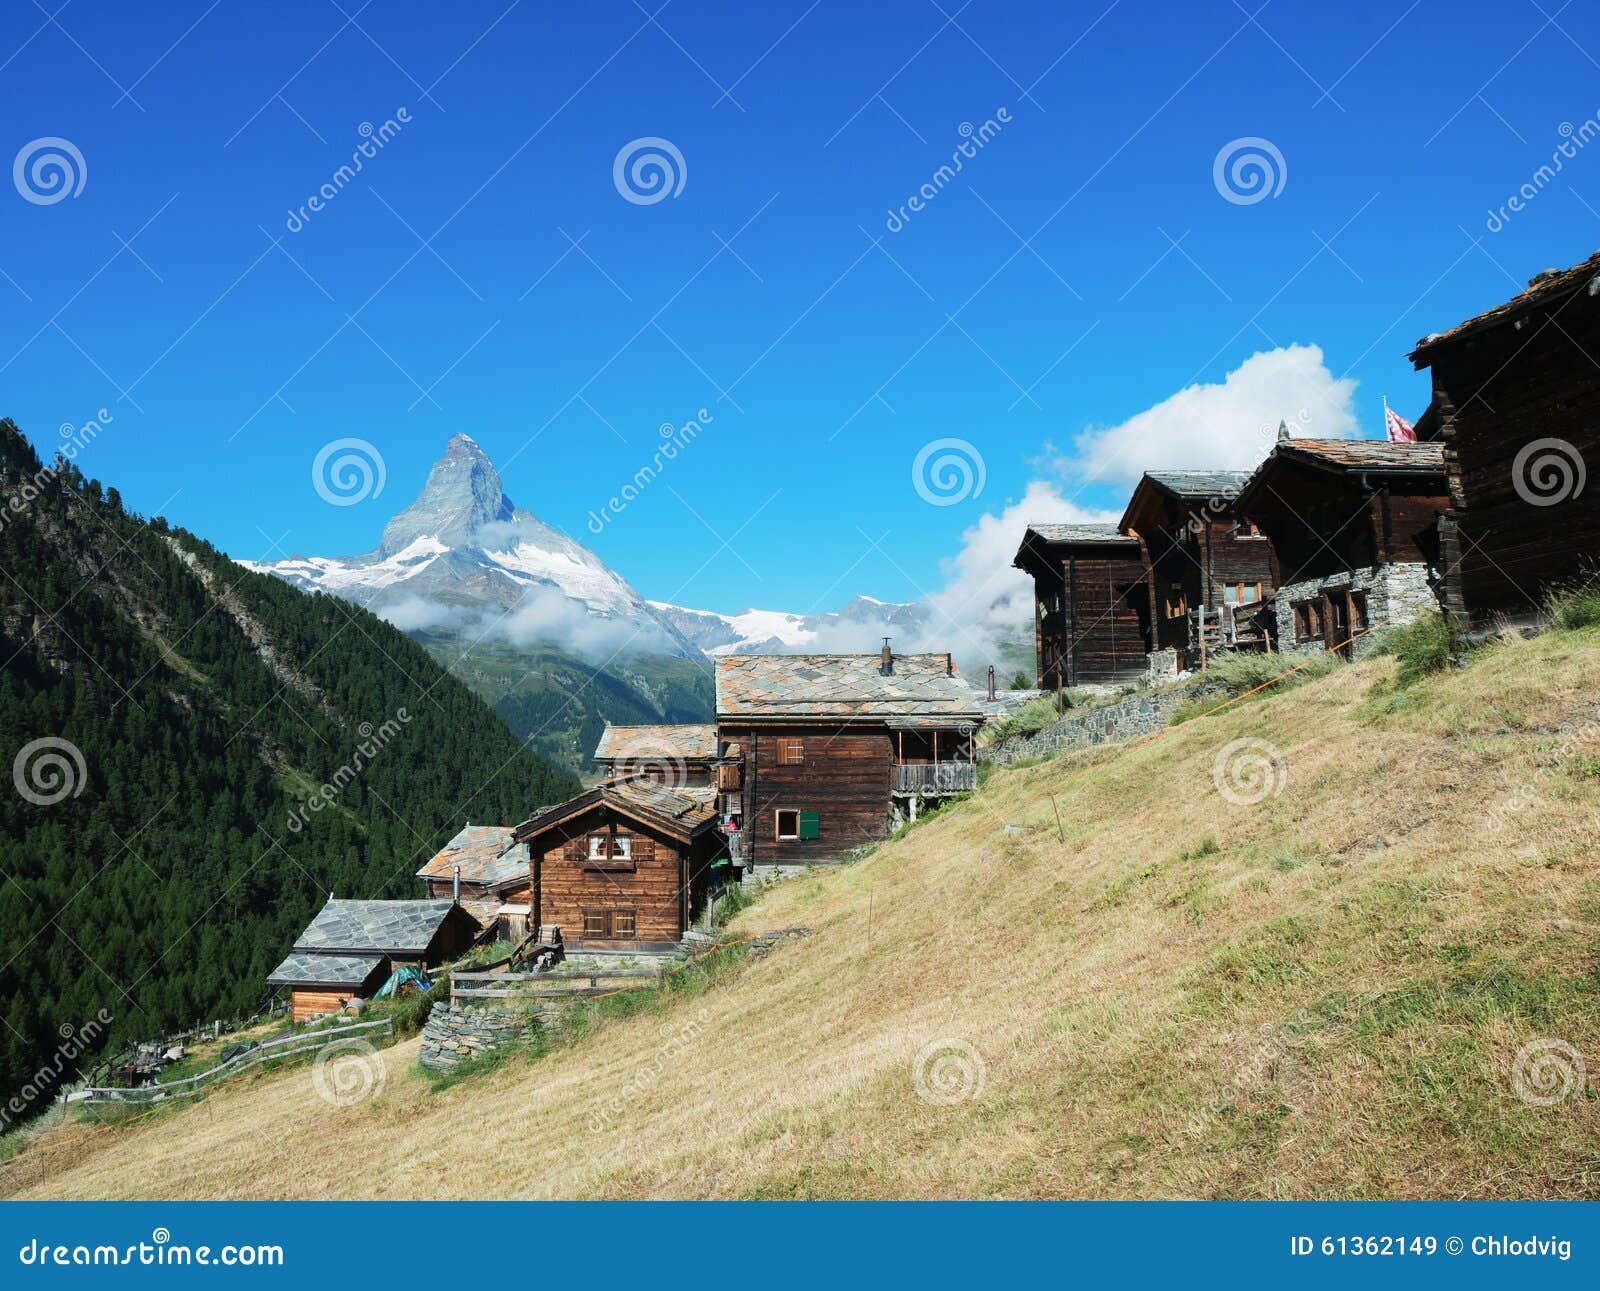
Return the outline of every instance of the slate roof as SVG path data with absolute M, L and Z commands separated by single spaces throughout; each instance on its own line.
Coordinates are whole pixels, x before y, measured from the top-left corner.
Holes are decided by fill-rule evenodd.
M 944 716 L 955 722 L 981 720 L 978 691 L 952 666 L 946 654 L 894 654 L 892 674 L 882 675 L 880 655 L 734 655 L 717 659 L 716 708 L 719 720 L 746 718 L 835 718 L 847 720 L 869 720 L 893 716 Z
M 672 788 L 642 777 L 632 777 L 596 786 L 563 802 L 542 808 L 515 829 L 517 836 L 525 841 L 564 820 L 597 806 L 604 806 L 666 826 L 669 832 L 694 835 L 716 820 L 715 791 L 710 787 Z
M 1027 526 L 1027 534 L 1036 535 L 1044 541 L 1053 543 L 1076 542 L 1098 542 L 1137 543 L 1136 539 L 1121 533 L 1116 524 L 1068 524 L 1032 523 Z
M 601 736 L 594 753 L 595 761 L 629 760 L 699 762 L 709 761 L 716 756 L 716 727 L 710 724 L 690 725 L 651 725 L 607 726 Z
M 1219 495 L 1232 497 L 1250 477 L 1250 471 L 1189 471 L 1146 471 L 1146 477 L 1181 498 L 1206 498 Z
M 353 956 L 308 953 L 294 951 L 267 978 L 267 984 L 274 986 L 319 985 L 360 987 L 383 963 L 383 956 Z
M 1378 440 L 1316 439 L 1292 439 L 1278 443 L 1276 450 L 1292 456 L 1308 457 L 1335 467 L 1352 470 L 1442 472 L 1444 468 L 1443 443 L 1438 441 L 1412 444 Z
M 527 876 L 529 865 L 524 849 L 512 840 L 512 825 L 467 825 L 417 871 L 418 877 L 447 881 L 453 879 L 453 868 L 458 864 L 461 869 L 461 882 L 490 887 Z
M 1410 357 L 1416 367 L 1424 367 L 1430 363 L 1432 353 L 1441 347 L 1508 321 L 1524 311 L 1537 306 L 1551 304 L 1580 290 L 1600 291 L 1594 284 L 1600 279 L 1600 251 L 1567 270 L 1547 271 L 1537 276 L 1524 291 L 1507 301 L 1468 319 L 1445 331 L 1421 338 Z
M 370 952 L 422 954 L 453 907 L 448 898 L 423 900 L 329 900 L 296 942 L 294 950 L 298 952 Z

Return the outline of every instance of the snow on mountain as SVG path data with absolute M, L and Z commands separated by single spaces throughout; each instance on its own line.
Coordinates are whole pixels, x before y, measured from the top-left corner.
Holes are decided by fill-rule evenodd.
M 702 657 L 698 647 L 652 609 L 630 585 L 589 550 L 511 502 L 489 457 L 469 436 L 453 435 L 417 498 L 386 524 L 379 546 L 372 552 L 345 558 L 293 556 L 277 562 L 241 562 L 307 590 L 322 590 L 363 605 L 406 628 L 451 626 L 503 636 L 525 645 L 540 641 Z
M 892 604 L 859 595 L 836 613 L 796 614 L 790 612 L 749 609 L 732 616 L 653 601 L 648 603 L 655 612 L 706 653 L 715 656 L 734 654 L 816 652 L 869 652 L 877 648 L 883 635 L 893 635 L 898 631 L 914 632 L 926 623 L 929 611 L 923 603 Z

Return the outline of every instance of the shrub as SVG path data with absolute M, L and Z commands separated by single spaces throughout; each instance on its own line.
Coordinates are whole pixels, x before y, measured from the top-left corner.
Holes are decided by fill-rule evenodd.
M 1286 690 L 1335 671 L 1345 663 L 1343 655 L 1331 652 L 1316 654 L 1295 654 L 1244 652 L 1223 652 L 1211 656 L 1207 669 L 1202 673 L 1199 691 L 1178 709 L 1172 719 L 1172 725 L 1179 725 L 1207 713 L 1218 705 L 1222 698 L 1257 697 Z
M 1550 589 L 1546 594 L 1544 604 L 1545 615 L 1553 627 L 1562 630 L 1573 631 L 1600 623 L 1600 578 L 1592 574 L 1583 581 Z
M 1399 688 L 1406 688 L 1428 675 L 1443 670 L 1451 661 L 1451 641 L 1447 622 L 1441 613 L 1431 613 L 1410 624 L 1393 632 L 1383 643 L 1384 652 L 1393 652 L 1400 662 L 1395 682 Z

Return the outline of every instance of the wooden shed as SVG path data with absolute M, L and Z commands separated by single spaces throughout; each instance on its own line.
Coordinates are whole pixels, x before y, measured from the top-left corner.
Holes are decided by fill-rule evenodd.
M 1440 528 L 1444 604 L 1456 627 L 1478 624 L 1499 613 L 1515 618 L 1532 617 L 1550 586 L 1592 577 L 1600 545 L 1600 494 L 1587 480 L 1587 469 L 1600 462 L 1600 310 L 1600 252 L 1570 269 L 1542 271 L 1519 295 L 1444 332 L 1423 338 L 1410 356 L 1416 367 L 1432 371 L 1432 408 L 1443 447 L 1449 501 Z
M 1237 504 L 1270 539 L 1279 570 L 1276 604 L 1278 644 L 1283 648 L 1361 650 L 1370 629 L 1407 624 L 1438 607 L 1439 558 L 1438 517 L 1447 505 L 1442 448 L 1438 443 L 1403 443 L 1369 440 L 1283 439 L 1238 494 Z
M 296 1020 L 338 1010 L 348 999 L 366 998 L 382 984 L 396 966 L 410 965 L 429 970 L 459 955 L 471 945 L 479 930 L 476 920 L 463 908 L 448 900 L 399 901 L 330 899 L 297 940 L 292 952 L 267 979 L 269 985 L 290 990 L 291 1016 Z
M 535 926 L 560 928 L 565 946 L 574 949 L 664 949 L 676 946 L 707 899 L 713 863 L 725 852 L 710 788 L 675 790 L 642 777 L 608 782 L 541 811 L 515 828 L 515 839 L 531 854 L 530 907 Z
M 1030 523 L 1012 564 L 1033 577 L 1035 586 L 1036 665 L 1039 689 L 1052 690 L 1085 684 L 1137 682 L 1148 675 L 1148 654 L 1155 648 L 1152 627 L 1152 600 L 1140 541 L 1111 525 Z
M 466 825 L 417 871 L 428 897 L 435 899 L 457 898 L 483 929 L 498 924 L 501 936 L 516 941 L 528 928 L 527 912 L 517 910 L 528 902 L 529 864 L 526 849 L 514 840 L 512 825 Z
M 716 730 L 713 724 L 638 725 L 614 726 L 607 724 L 592 756 L 607 780 L 643 778 L 675 788 L 708 787 L 712 780 L 712 765 L 716 760 Z

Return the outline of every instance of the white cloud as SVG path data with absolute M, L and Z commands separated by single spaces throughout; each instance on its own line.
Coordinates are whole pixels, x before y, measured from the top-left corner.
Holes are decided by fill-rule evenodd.
M 1287 422 L 1293 435 L 1304 438 L 1355 438 L 1361 435 L 1352 406 L 1356 380 L 1332 376 L 1319 346 L 1298 344 L 1252 355 L 1217 384 L 1193 384 L 1115 426 L 1086 428 L 1076 439 L 1074 457 L 1058 464 L 1079 482 L 1134 483 L 1146 469 L 1254 469 L 1270 451 L 1280 422 Z

